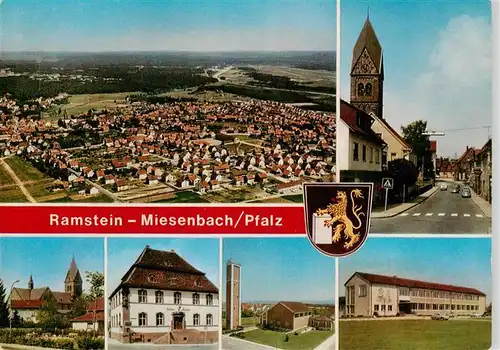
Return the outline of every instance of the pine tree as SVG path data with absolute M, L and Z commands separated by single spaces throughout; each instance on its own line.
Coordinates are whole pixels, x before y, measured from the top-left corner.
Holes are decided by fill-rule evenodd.
M 6 292 L 3 284 L 3 280 L 0 280 L 0 328 L 3 327 L 8 327 L 9 325 L 9 309 L 6 300 Z

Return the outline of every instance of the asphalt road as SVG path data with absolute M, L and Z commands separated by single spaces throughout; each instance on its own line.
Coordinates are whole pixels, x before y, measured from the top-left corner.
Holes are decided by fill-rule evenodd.
M 471 198 L 462 198 L 460 193 L 451 193 L 451 188 L 453 185 L 450 181 L 447 191 L 438 190 L 436 193 L 420 204 L 413 208 L 392 218 L 372 218 L 370 232 L 383 234 L 388 233 L 396 233 L 455 234 L 474 234 L 472 233 L 485 234 L 490 233 L 491 229 L 491 218 L 488 218 L 474 202 Z

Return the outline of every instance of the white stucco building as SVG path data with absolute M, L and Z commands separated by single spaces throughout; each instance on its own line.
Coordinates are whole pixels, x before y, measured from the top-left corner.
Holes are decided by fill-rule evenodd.
M 155 250 L 147 246 L 123 277 L 120 284 L 109 296 L 110 311 L 109 320 L 111 338 L 128 343 L 139 342 L 165 344 L 195 344 L 214 343 L 218 341 L 219 317 L 219 290 L 203 273 L 192 266 L 174 251 L 165 251 Z

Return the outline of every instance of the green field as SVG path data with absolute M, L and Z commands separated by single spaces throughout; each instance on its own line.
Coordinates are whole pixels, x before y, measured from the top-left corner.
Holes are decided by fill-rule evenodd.
M 50 203 L 111 203 L 114 201 L 113 200 L 105 195 L 101 194 L 102 195 L 91 196 L 93 197 L 88 197 L 83 200 L 74 200 L 69 197 L 66 197 L 58 198 L 47 202 Z
M 287 195 L 282 197 L 282 198 L 295 203 L 303 203 L 303 195 L 301 194 L 297 194 L 299 195 Z
M 126 92 L 124 93 L 91 94 L 73 95 L 69 97 L 69 104 L 63 106 L 61 109 L 66 111 L 69 116 L 88 112 L 89 109 L 93 109 L 97 110 L 114 108 L 119 104 L 124 104 L 127 96 L 134 94 L 133 92 Z
M 285 333 L 268 330 L 262 330 L 258 329 L 247 332 L 244 333 L 244 340 L 252 341 L 253 342 L 276 347 L 282 349 L 314 349 L 329 337 L 333 335 L 333 333 L 328 331 L 312 331 L 299 335 L 295 335 L 292 333 L 288 334 L 289 340 L 285 343 Z
M 8 186 L 10 187 L 0 189 L 0 202 L 5 203 L 13 203 L 28 202 L 28 201 L 20 189 L 16 186 Z
M 154 202 L 155 203 L 205 203 L 209 202 L 202 198 L 197 194 L 193 192 L 189 191 L 182 191 L 184 192 L 180 192 L 176 193 L 176 197 L 174 198 L 167 199 Z
M 39 171 L 26 161 L 16 156 L 17 157 L 8 158 L 4 160 L 11 168 L 15 173 L 20 180 L 24 182 L 25 181 L 36 181 L 49 178 Z
M 12 178 L 8 172 L 7 172 L 2 164 L 0 164 L 0 186 L 5 185 L 9 185 L 14 183 L 13 179 Z
M 462 320 L 439 321 L 427 320 L 385 320 L 363 321 L 341 321 L 340 326 L 340 349 L 371 349 L 398 350 L 402 349 L 423 350 L 443 349 L 450 350 L 471 350 L 475 349 L 480 350 L 488 349 L 491 345 L 491 320 L 478 319 L 474 320 Z
M 254 326 L 260 322 L 259 317 L 255 316 L 253 317 L 242 317 L 241 320 L 241 325 L 244 326 Z

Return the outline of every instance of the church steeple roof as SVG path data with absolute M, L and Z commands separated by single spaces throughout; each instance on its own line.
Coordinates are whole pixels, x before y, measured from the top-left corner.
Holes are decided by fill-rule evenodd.
M 66 282 L 71 282 L 75 281 L 75 280 L 79 274 L 79 271 L 75 261 L 74 257 L 73 257 L 69 268 L 67 274 L 66 278 Z
M 32 290 L 33 288 L 34 290 L 34 284 L 33 279 L 31 273 L 29 278 L 28 285 L 28 289 Z
M 382 52 L 382 48 L 369 18 L 369 14 L 368 12 L 366 20 L 362 29 L 359 35 L 356 43 L 353 49 L 352 63 L 351 70 L 353 70 L 356 64 L 363 52 L 365 48 L 373 61 L 379 72 L 379 73 L 383 74 Z

